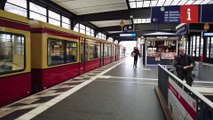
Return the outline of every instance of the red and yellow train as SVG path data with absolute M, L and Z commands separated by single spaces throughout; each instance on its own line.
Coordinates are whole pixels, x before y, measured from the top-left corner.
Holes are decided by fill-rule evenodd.
M 1 106 L 30 95 L 32 92 L 36 92 L 45 89 L 62 82 L 72 78 L 89 71 L 123 58 L 123 56 L 120 51 L 122 50 L 122 46 L 96 38 L 75 32 L 74 31 L 55 26 L 44 22 L 32 20 L 10 13 L 0 10 L 0 97 L 0 106 Z

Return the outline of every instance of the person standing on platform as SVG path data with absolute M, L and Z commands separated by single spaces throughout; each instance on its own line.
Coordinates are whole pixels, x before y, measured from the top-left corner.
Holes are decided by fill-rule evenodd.
M 133 67 L 137 67 L 138 56 L 139 58 L 140 56 L 140 55 L 139 51 L 137 47 L 134 47 L 134 49 L 131 54 L 132 57 L 134 57 L 134 60 Z
M 193 81 L 192 74 L 191 74 L 193 69 L 195 65 L 195 61 L 194 60 L 191 56 L 186 54 L 185 51 L 186 50 L 182 47 L 180 47 L 179 50 L 179 54 L 180 55 L 176 56 L 174 63 L 175 69 L 176 67 L 177 76 L 181 79 L 183 79 L 181 80 L 185 79 L 187 84 L 190 86 L 191 86 Z

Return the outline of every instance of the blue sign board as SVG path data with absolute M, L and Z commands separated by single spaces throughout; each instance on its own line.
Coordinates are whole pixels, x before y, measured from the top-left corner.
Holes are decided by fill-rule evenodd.
M 187 34 L 188 28 L 187 29 L 187 24 L 186 24 L 182 26 L 177 29 L 176 30 L 176 34 L 179 35 L 183 35 Z
M 202 9 L 201 16 L 201 21 L 204 22 L 213 22 L 213 17 L 212 13 L 213 9 L 213 5 L 202 5 L 201 8 Z
M 153 7 L 152 9 L 152 13 L 151 22 L 154 23 L 180 23 L 180 7 L 178 6 L 169 6 L 167 7 Z

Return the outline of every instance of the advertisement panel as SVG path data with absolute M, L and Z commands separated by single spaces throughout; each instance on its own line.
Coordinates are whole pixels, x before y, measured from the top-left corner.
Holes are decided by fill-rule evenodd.
M 196 100 L 194 99 L 190 96 L 176 83 L 170 78 L 169 79 L 168 99 L 168 107 L 170 111 L 173 118 L 173 120 L 196 120 L 196 115 L 197 109 L 196 111 L 197 105 Z

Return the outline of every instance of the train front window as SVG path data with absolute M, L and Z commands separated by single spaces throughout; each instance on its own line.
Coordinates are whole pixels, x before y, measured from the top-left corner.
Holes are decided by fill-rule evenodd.
M 48 42 L 48 65 L 50 65 L 61 64 L 65 62 L 64 59 L 64 41 L 49 39 Z
M 25 59 L 24 58 L 25 54 L 24 49 L 25 51 L 25 38 L 23 36 L 10 34 L 4 33 L 0 33 L 0 74 L 2 74 L 15 71 L 23 70 L 24 68 Z

